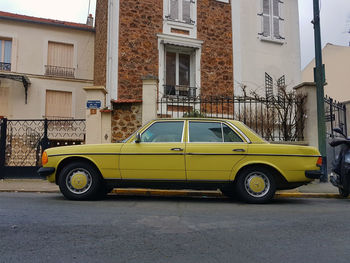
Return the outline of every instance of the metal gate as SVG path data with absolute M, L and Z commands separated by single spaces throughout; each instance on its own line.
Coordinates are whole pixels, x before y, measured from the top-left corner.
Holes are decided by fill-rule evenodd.
M 36 172 L 41 165 L 41 155 L 44 150 L 51 147 L 80 144 L 85 143 L 85 120 L 81 119 L 68 119 L 50 120 L 46 119 L 36 120 L 9 120 L 5 118 L 0 119 L 0 178 L 32 178 L 38 176 Z
M 329 145 L 330 141 L 335 137 L 341 136 L 338 134 L 333 132 L 333 128 L 339 128 L 343 131 L 346 136 L 347 134 L 347 125 L 346 112 L 346 108 L 345 104 L 338 102 L 331 98 L 326 96 L 324 100 L 325 104 L 325 117 L 326 133 L 327 137 L 326 141 L 327 161 L 327 166 L 328 174 L 331 172 L 332 164 L 336 157 L 339 153 L 340 147 L 334 148 Z

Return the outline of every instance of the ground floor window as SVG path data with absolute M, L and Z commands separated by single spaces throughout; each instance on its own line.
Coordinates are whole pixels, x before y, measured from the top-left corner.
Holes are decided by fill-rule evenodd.
M 194 52 L 190 50 L 186 51 L 178 51 L 170 49 L 166 49 L 165 62 L 165 95 L 186 96 L 193 96 L 195 91 L 193 90 L 195 86 L 194 83 L 194 68 L 193 64 L 194 56 Z
M 47 90 L 46 93 L 46 98 L 45 117 L 48 118 L 52 119 L 67 118 L 72 118 L 72 92 L 58 91 L 51 90 Z

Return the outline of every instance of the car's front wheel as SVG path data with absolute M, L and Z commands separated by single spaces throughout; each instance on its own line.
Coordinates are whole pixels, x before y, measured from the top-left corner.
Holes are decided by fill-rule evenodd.
M 243 170 L 238 174 L 236 178 L 236 182 L 235 186 L 238 197 L 243 201 L 250 203 L 255 203 L 259 204 L 268 202 L 273 198 L 276 190 L 276 185 L 274 177 L 271 171 L 263 167 L 257 167 L 253 166 L 247 168 Z
M 88 163 L 84 162 L 72 162 L 65 166 L 62 170 L 59 176 L 59 186 L 60 190 L 64 196 L 68 199 L 73 200 L 89 200 L 98 198 L 100 196 L 102 185 L 102 180 L 97 169 Z

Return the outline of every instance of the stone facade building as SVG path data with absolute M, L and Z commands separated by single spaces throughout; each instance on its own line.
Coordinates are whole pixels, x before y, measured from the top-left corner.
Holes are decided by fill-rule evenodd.
M 157 98 L 167 97 L 172 100 L 178 97 L 214 96 L 233 96 L 234 89 L 233 78 L 233 50 L 231 4 L 229 0 L 203 0 L 199 1 L 187 0 L 146 0 L 138 1 L 116 0 L 97 0 L 96 17 L 95 62 L 94 78 L 95 86 L 105 86 L 107 91 L 106 100 L 106 106 L 113 111 L 112 130 L 118 130 L 118 134 L 112 132 L 112 139 L 119 140 L 132 131 L 123 126 L 120 122 L 131 127 L 135 126 L 120 119 L 120 107 L 124 104 L 130 104 L 128 112 L 133 112 L 130 105 L 142 100 L 142 78 L 149 76 L 158 81 L 157 92 Z M 125 118 L 137 122 L 137 118 L 132 115 Z M 120 132 L 121 129 L 128 131 L 121 136 Z M 137 127 L 142 123 L 136 123 Z

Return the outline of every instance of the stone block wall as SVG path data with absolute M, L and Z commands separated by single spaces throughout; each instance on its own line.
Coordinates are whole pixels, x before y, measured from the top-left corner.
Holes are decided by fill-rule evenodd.
M 163 22 L 163 0 L 137 0 L 133 1 L 127 0 L 120 0 L 119 54 L 118 77 L 118 95 L 119 99 L 142 99 L 142 82 L 141 77 L 148 75 L 158 76 L 158 49 L 157 34 L 162 32 Z
M 120 103 L 113 103 L 112 120 L 112 142 L 120 141 L 128 137 L 139 128 L 142 124 L 142 102 L 124 102 Z
M 197 1 L 197 26 L 198 39 L 203 40 L 201 63 L 201 94 L 205 96 L 211 95 L 220 96 L 233 96 L 233 86 L 233 58 L 232 35 L 231 4 L 210 0 Z
M 95 30 L 96 28 L 95 39 L 94 64 L 94 86 L 106 86 L 106 66 L 107 60 L 106 62 L 107 56 L 107 36 L 108 14 L 108 0 L 97 0 L 96 5 L 97 6 L 96 11 Z

